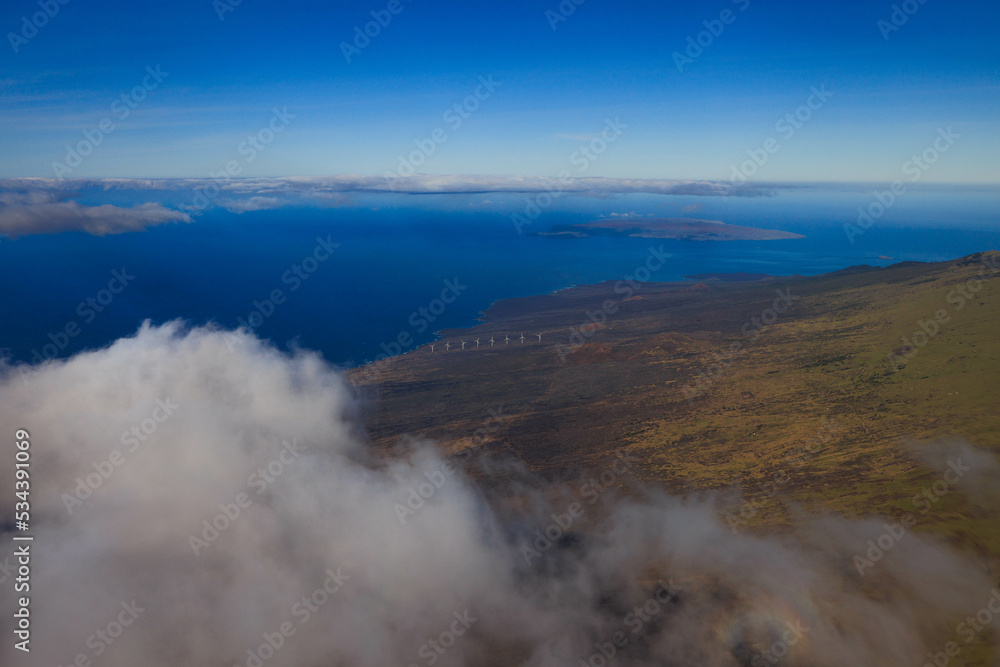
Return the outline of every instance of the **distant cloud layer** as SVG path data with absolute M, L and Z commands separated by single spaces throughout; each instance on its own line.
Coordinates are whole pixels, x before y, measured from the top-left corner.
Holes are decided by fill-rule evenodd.
M 756 195 L 760 191 L 717 181 L 692 180 L 550 177 L 475 175 L 443 175 L 418 174 L 410 176 L 339 175 L 320 177 L 248 178 L 216 179 L 204 178 L 182 179 L 45 179 L 41 178 L 0 180 L 0 187 L 74 187 L 95 186 L 107 189 L 170 190 L 218 189 L 223 192 L 264 195 L 275 193 L 374 192 L 428 194 L 504 192 L 527 193 L 560 190 L 567 192 L 643 193 L 699 196 Z
M 955 622 L 988 602 L 993 584 L 989 575 L 945 544 L 910 532 L 860 577 L 851 558 L 885 539 L 883 521 L 830 518 L 800 523 L 779 535 L 733 534 L 710 499 L 679 499 L 651 493 L 641 500 L 587 506 L 582 519 L 570 519 L 574 494 L 555 499 L 518 471 L 517 504 L 486 498 L 485 492 L 424 442 L 391 461 L 373 462 L 360 423 L 362 405 L 342 377 L 311 352 L 288 357 L 254 338 L 176 324 L 148 326 L 104 349 L 34 367 L 0 368 L 0 423 L 31 432 L 32 599 L 32 665 L 73 664 L 79 655 L 105 666 L 284 665 L 542 667 L 611 664 L 602 654 L 629 665 L 919 665 L 951 639 Z M 20 664 L 11 638 L 14 578 L 0 579 L 0 613 L 8 640 L 0 644 L 0 664 Z M 14 497 L 14 447 L 0 447 L 0 497 Z M 13 562 L 10 535 L 1 535 L 0 564 Z M 13 530 L 12 504 L 0 525 Z
M 219 205 L 233 212 L 240 213 L 261 210 L 266 210 L 280 207 L 280 200 L 276 197 L 268 197 L 254 196 L 247 199 L 237 200 L 228 200 L 220 201 Z
M 190 221 L 190 216 L 211 208 L 222 208 L 238 213 L 279 208 L 290 205 L 325 207 L 348 205 L 351 193 L 373 193 L 411 195 L 508 193 L 517 194 L 555 193 L 582 196 L 606 196 L 634 193 L 701 196 L 759 196 L 770 192 L 759 188 L 712 181 L 647 179 L 532 177 L 468 175 L 417 175 L 407 177 L 346 175 L 306 178 L 188 179 L 0 179 L 0 232 L 11 236 L 77 230 L 99 235 L 133 231 L 164 222 Z M 168 194 L 178 210 L 171 209 L 158 202 L 127 208 L 111 204 L 88 207 L 72 201 L 76 193 L 85 189 L 103 191 L 141 191 L 154 198 L 157 192 Z
M 13 238 L 20 236 L 36 234 L 52 234 L 69 231 L 81 231 L 98 236 L 143 230 L 150 226 L 173 222 L 191 222 L 191 217 L 187 213 L 169 209 L 158 203 L 149 203 L 128 207 L 106 204 L 95 206 L 87 206 L 72 200 L 66 200 L 56 192 L 36 189 L 22 192 L 0 191 L 0 233 Z

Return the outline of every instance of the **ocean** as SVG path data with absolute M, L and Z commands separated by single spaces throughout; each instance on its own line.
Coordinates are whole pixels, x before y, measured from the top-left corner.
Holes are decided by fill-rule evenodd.
M 670 255 L 669 261 L 649 279 L 666 282 L 703 272 L 753 272 L 814 275 L 860 264 L 882 266 L 901 261 L 939 261 L 1000 247 L 1000 193 L 994 188 L 928 186 L 911 190 L 886 207 L 876 194 L 885 189 L 870 184 L 777 188 L 770 197 L 713 197 L 626 195 L 606 198 L 565 196 L 540 213 L 522 232 L 544 231 L 554 224 L 573 224 L 613 215 L 693 217 L 804 234 L 803 240 L 708 242 L 603 237 L 568 239 L 531 236 L 517 231 L 510 213 L 523 212 L 530 197 L 520 194 L 402 195 L 357 194 L 337 208 L 285 208 L 238 214 L 215 208 L 189 224 L 169 224 L 134 233 L 97 237 L 77 232 L 28 237 L 0 241 L 0 353 L 12 363 L 64 356 L 99 347 L 134 332 L 146 318 L 157 323 L 179 318 L 196 325 L 211 323 L 228 329 L 246 325 L 281 349 L 317 349 L 328 361 L 349 367 L 434 340 L 435 330 L 473 325 L 491 302 L 628 276 L 643 264 L 652 246 Z M 871 216 L 866 229 L 844 227 L 858 222 L 862 210 Z M 413 344 L 396 347 L 401 336 Z

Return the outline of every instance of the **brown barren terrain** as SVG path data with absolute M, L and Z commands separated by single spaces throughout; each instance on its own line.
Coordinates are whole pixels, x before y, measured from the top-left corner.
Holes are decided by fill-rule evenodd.
M 782 532 L 799 516 L 919 517 L 914 530 L 943 539 L 969 555 L 996 581 L 1000 570 L 1000 493 L 987 504 L 962 492 L 946 493 L 926 512 L 918 512 L 920 494 L 941 480 L 941 471 L 916 458 L 908 444 L 941 438 L 966 441 L 983 450 L 1000 453 L 1000 413 L 997 399 L 1000 347 L 1000 253 L 992 252 L 934 264 L 908 262 L 883 268 L 857 267 L 818 277 L 768 278 L 755 282 L 643 283 L 630 293 L 614 281 L 494 304 L 475 329 L 441 331 L 444 341 L 482 341 L 461 351 L 425 348 L 353 371 L 353 382 L 372 399 L 367 425 L 376 450 L 389 453 L 404 433 L 433 439 L 465 462 L 487 459 L 521 461 L 533 474 L 553 482 L 579 483 L 606 470 L 623 451 L 633 463 L 616 485 L 658 488 L 676 494 L 722 492 L 720 515 L 735 530 Z M 953 664 L 989 665 L 990 645 L 979 642 Z M 470 470 L 486 486 L 502 484 L 496 477 Z

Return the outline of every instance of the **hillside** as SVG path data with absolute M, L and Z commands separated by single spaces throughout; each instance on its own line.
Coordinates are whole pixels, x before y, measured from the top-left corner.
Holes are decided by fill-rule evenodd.
M 470 330 L 445 331 L 433 354 L 428 346 L 353 372 L 354 381 L 375 397 L 367 424 L 375 444 L 388 445 L 401 433 L 432 437 L 459 447 L 502 405 L 505 425 L 478 447 L 513 452 L 535 470 L 557 476 L 598 465 L 614 448 L 626 448 L 641 458 L 643 479 L 678 490 L 753 486 L 768 478 L 790 452 L 822 430 L 837 429 L 827 450 L 795 474 L 783 490 L 782 497 L 851 514 L 896 511 L 929 474 L 900 451 L 900 441 L 957 433 L 976 445 L 1000 451 L 1000 418 L 992 388 L 1000 371 L 998 281 L 987 280 L 971 299 L 955 292 L 992 265 L 998 253 L 984 253 L 953 262 L 931 264 L 909 263 L 877 269 L 790 280 L 772 279 L 751 283 L 643 283 L 616 294 L 614 282 L 574 288 L 549 295 L 497 302 L 485 315 L 483 324 Z M 936 336 L 909 357 L 886 357 L 905 350 L 900 337 L 910 337 L 940 309 L 951 314 Z M 787 311 L 758 331 L 753 321 L 773 306 L 779 292 L 792 299 Z M 775 499 L 754 521 L 779 521 L 783 513 Z M 990 540 L 990 553 L 1000 553 L 1000 541 Z
M 936 264 L 905 263 L 882 268 L 861 267 L 817 277 L 768 278 L 755 282 L 600 284 L 494 304 L 475 329 L 446 331 L 432 354 L 429 347 L 355 371 L 352 378 L 371 399 L 367 425 L 376 449 L 388 453 L 404 433 L 435 439 L 462 464 L 489 458 L 520 460 L 535 474 L 556 483 L 595 479 L 624 451 L 631 462 L 627 475 L 612 482 L 625 494 L 639 487 L 658 487 L 677 495 L 716 490 L 724 495 L 719 514 L 736 531 L 783 532 L 796 516 L 838 514 L 849 517 L 917 518 L 914 530 L 945 539 L 970 556 L 997 582 L 1000 569 L 1000 493 L 988 478 L 985 491 L 961 487 L 930 494 L 941 483 L 944 460 L 931 467 L 912 443 L 963 439 L 979 449 L 1000 453 L 1000 417 L 995 386 L 1000 373 L 1000 279 L 1000 253 L 992 252 Z M 978 641 L 951 664 L 988 665 L 991 645 Z M 503 479 L 468 466 L 485 486 L 503 490 Z M 996 473 L 997 459 L 977 472 Z

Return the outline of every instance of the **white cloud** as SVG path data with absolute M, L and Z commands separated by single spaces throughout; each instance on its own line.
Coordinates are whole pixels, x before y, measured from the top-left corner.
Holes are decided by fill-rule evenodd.
M 31 432 L 33 664 L 67 664 L 81 652 L 95 658 L 87 638 L 117 618 L 122 601 L 141 605 L 143 613 L 99 659 L 105 666 L 239 665 L 286 621 L 295 629 L 267 665 L 335 664 L 353 666 L 427 664 L 427 641 L 445 633 L 466 609 L 477 620 L 439 659 L 439 665 L 577 665 L 623 630 L 630 642 L 621 664 L 747 665 L 757 647 L 769 646 L 786 631 L 785 623 L 800 623 L 809 630 L 788 652 L 794 664 L 844 665 L 918 664 L 949 637 L 955 619 L 981 607 L 993 582 L 965 558 L 917 534 L 909 533 L 862 580 L 853 569 L 850 556 L 882 533 L 881 522 L 829 519 L 804 524 L 783 536 L 733 535 L 710 501 L 651 495 L 644 500 L 590 506 L 577 495 L 551 502 L 520 476 L 518 505 L 492 500 L 460 473 L 446 480 L 402 526 L 394 508 L 445 464 L 431 445 L 417 445 L 408 456 L 376 463 L 360 428 L 361 405 L 342 377 L 313 354 L 284 355 L 251 337 L 233 347 L 225 332 L 171 324 L 143 329 L 107 348 L 39 366 L 25 384 L 19 368 L 0 368 L 0 423 Z M 527 564 L 520 550 L 575 501 L 583 502 L 588 530 Z M 630 611 L 650 598 L 661 575 L 685 588 L 634 635 L 625 623 Z M 253 501 L 196 556 L 189 539 L 231 506 L 241 492 Z M 306 621 L 292 610 L 337 569 L 348 578 Z M 0 498 L 14 497 L 14 448 L 0 447 Z M 66 495 L 95 473 L 101 481 L 90 497 L 67 513 Z M 9 620 L 15 604 L 12 577 L 1 583 L 0 612 Z M 307 448 L 279 467 L 284 440 Z M 8 623 L 0 664 L 16 664 Z M 3 534 L 0 564 L 12 542 Z M 115 449 L 120 464 L 105 472 Z M 271 481 L 257 494 L 258 482 L 267 473 Z M 166 417 L 162 402 L 177 405 Z
M 388 192 L 426 194 L 508 192 L 519 193 L 541 192 L 554 189 L 580 193 L 604 192 L 613 193 L 691 194 L 710 196 L 755 196 L 762 193 L 758 190 L 718 181 L 608 178 L 600 177 L 567 178 L 522 176 L 416 174 L 408 177 L 388 177 L 368 175 L 342 175 L 318 177 L 252 178 L 232 179 L 225 183 L 212 179 L 45 179 L 41 178 L 0 180 L 0 189 L 76 187 L 92 186 L 108 189 L 184 191 L 209 186 L 218 187 L 221 191 L 236 194 L 270 196 L 278 193 L 302 195 L 306 194 L 360 192 Z
M 627 193 L 712 196 L 760 196 L 768 192 L 755 187 L 738 187 L 723 182 L 654 179 L 576 178 L 418 174 L 404 178 L 354 175 L 302 178 L 256 178 L 234 179 L 224 182 L 214 179 L 62 179 L 40 178 L 0 179 L 0 232 L 12 236 L 79 230 L 98 235 L 126 232 L 168 222 L 191 222 L 191 216 L 211 205 L 239 213 L 293 206 L 333 207 L 351 205 L 351 193 L 412 194 L 522 194 L 558 192 L 576 196 L 605 198 Z M 170 194 L 163 197 L 170 201 L 181 199 L 176 211 L 159 202 L 127 207 L 114 205 L 84 206 L 73 199 L 84 189 L 99 189 L 106 192 L 120 190 Z
M 0 233 L 13 237 L 35 234 L 51 234 L 69 231 L 80 231 L 99 236 L 142 230 L 150 226 L 173 222 L 191 222 L 191 217 L 185 213 L 169 209 L 158 203 L 148 203 L 127 207 L 123 207 L 107 204 L 92 206 L 83 205 L 76 201 L 64 199 L 58 192 L 37 189 L 22 192 L 0 191 Z
M 280 200 L 275 197 L 268 197 L 254 196 L 247 199 L 237 200 L 223 200 L 219 202 L 219 205 L 228 210 L 237 213 L 273 209 L 281 206 Z

